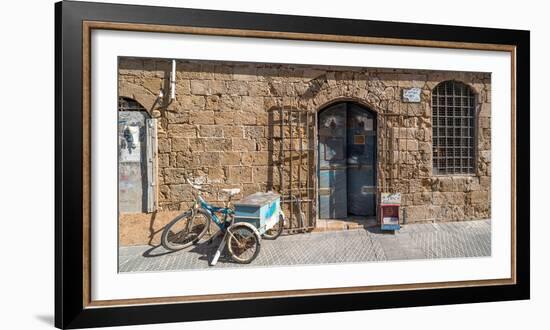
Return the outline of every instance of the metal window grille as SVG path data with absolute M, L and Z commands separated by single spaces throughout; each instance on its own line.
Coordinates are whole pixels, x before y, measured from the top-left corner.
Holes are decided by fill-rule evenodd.
M 434 174 L 467 174 L 474 173 L 474 141 L 475 134 L 474 129 L 475 115 L 475 95 L 469 87 L 461 82 L 453 81 L 445 81 L 435 87 L 432 94 L 433 128 L 433 164 Z

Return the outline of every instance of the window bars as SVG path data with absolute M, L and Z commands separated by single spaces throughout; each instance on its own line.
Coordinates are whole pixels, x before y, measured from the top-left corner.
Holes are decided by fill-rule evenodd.
M 475 139 L 475 134 L 474 130 L 475 122 L 475 95 L 471 89 L 466 85 L 457 81 L 445 81 L 435 87 L 432 94 L 433 128 L 433 166 L 434 174 L 444 175 L 447 174 L 469 174 L 474 173 Z

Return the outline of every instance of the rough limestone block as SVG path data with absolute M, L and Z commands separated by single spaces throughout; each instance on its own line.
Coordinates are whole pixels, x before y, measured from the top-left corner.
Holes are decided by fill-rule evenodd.
M 167 184 L 174 184 L 185 183 L 186 173 L 184 169 L 176 168 L 168 168 L 164 170 L 164 182 Z
M 200 165 L 205 166 L 217 166 L 221 165 L 221 153 L 217 152 L 203 152 L 198 154 L 198 158 L 200 161 Z
M 193 189 L 189 184 L 185 183 L 186 184 L 180 184 L 170 185 L 170 199 L 173 201 L 188 201 L 193 199 Z
M 199 137 L 222 137 L 224 136 L 224 132 L 222 126 L 214 125 L 200 125 L 198 132 Z
M 171 141 L 172 140 L 163 138 L 157 140 L 158 145 L 158 149 L 159 153 L 167 153 L 171 152 Z
M 226 181 L 226 177 L 224 167 L 219 166 L 221 167 L 210 167 L 208 170 L 208 175 L 207 179 L 209 183 L 223 183 Z
M 166 117 L 168 123 L 171 124 L 176 124 L 189 123 L 189 111 L 182 111 L 178 110 L 173 112 L 172 111 L 168 112 L 165 113 L 165 119 Z M 160 112 L 160 116 L 162 116 L 162 112 Z M 172 133 L 170 129 L 169 131 L 171 133 Z
M 232 141 L 232 145 L 233 151 L 255 151 L 256 149 L 256 143 L 254 140 L 246 138 L 233 138 Z
M 176 95 L 177 102 L 177 106 L 175 107 L 174 111 L 196 111 L 205 110 L 206 100 L 204 96 L 191 95 L 187 96 L 188 95 L 180 96 Z
M 198 111 L 194 112 L 190 112 L 190 123 L 193 124 L 214 124 L 215 113 L 212 111 Z
M 266 182 L 268 181 L 269 167 L 267 166 L 254 166 L 252 167 L 253 171 L 253 182 L 258 183 Z
M 252 169 L 251 167 L 239 166 L 229 166 L 228 169 L 229 167 L 228 183 L 252 183 Z
M 187 151 L 189 147 L 189 139 L 187 138 L 172 138 L 171 141 L 171 151 L 175 152 L 180 151 Z
M 229 138 L 205 138 L 205 143 L 204 143 L 206 152 L 207 151 L 231 151 L 232 149 L 232 140 Z
M 223 124 L 226 125 L 234 124 L 234 119 L 235 117 L 233 112 L 231 111 L 223 111 L 219 112 L 216 112 L 214 120 L 214 123 L 217 125 Z
M 192 153 L 200 152 L 205 151 L 205 139 L 201 138 L 190 138 L 189 141 L 189 152 Z
M 227 151 L 221 154 L 221 164 L 225 166 L 226 165 L 240 165 L 241 163 L 241 153 L 239 152 L 231 152 Z
M 187 124 L 168 124 L 167 129 L 167 131 L 170 137 L 185 137 L 192 138 L 197 137 L 197 130 L 196 126 Z

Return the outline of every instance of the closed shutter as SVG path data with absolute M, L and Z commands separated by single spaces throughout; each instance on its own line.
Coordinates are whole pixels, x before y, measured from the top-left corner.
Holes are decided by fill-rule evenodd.
M 152 212 L 156 211 L 157 201 L 157 154 L 158 150 L 157 139 L 157 119 L 146 119 L 146 151 L 147 173 L 147 212 Z

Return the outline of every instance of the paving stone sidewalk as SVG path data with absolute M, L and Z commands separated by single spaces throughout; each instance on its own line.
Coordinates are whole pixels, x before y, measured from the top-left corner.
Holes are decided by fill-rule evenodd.
M 327 232 L 319 232 L 290 235 L 283 235 L 274 241 L 262 240 L 261 250 L 257 258 L 250 265 L 242 265 L 232 262 L 228 256 L 222 255 L 216 267 L 209 267 L 208 262 L 215 252 L 220 241 L 215 241 L 210 245 L 203 242 L 181 251 L 170 253 L 161 247 L 141 246 L 119 247 L 119 272 L 168 271 L 231 267 L 247 267 L 280 266 L 313 264 L 373 262 L 395 260 L 442 258 L 473 257 L 485 257 L 491 255 L 491 223 L 489 219 L 472 221 L 419 224 L 409 224 L 394 234 L 381 232 L 375 228 Z

